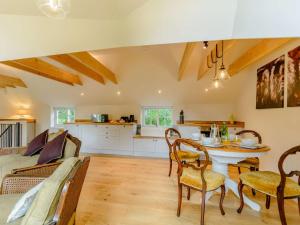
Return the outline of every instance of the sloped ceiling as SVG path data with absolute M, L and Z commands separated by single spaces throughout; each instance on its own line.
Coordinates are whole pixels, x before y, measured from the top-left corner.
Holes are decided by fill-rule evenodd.
M 14 89 L 0 90 L 0 99 L 4 99 L 12 104 L 18 102 L 28 104 L 32 104 L 38 102 L 53 106 L 103 105 L 129 105 L 133 104 L 146 105 L 165 105 L 188 104 L 211 103 L 217 104 L 232 103 L 239 92 L 244 78 L 237 76 L 224 83 L 224 87 L 217 90 L 211 89 L 213 74 L 213 70 L 209 71 L 209 74 L 199 81 L 196 81 L 199 63 L 209 52 L 203 49 L 200 42 L 194 51 L 182 81 L 178 82 L 178 67 L 180 63 L 185 46 L 185 42 L 179 44 L 157 45 L 152 46 L 132 47 L 113 49 L 92 51 L 93 56 L 97 58 L 116 73 L 119 83 L 116 85 L 110 82 L 102 85 L 80 74 L 84 86 L 70 86 L 44 78 L 0 64 L 0 74 L 7 74 L 21 78 L 28 85 L 27 89 L 20 88 Z M 230 52 L 230 54 L 225 54 L 225 60 L 226 66 L 252 46 L 259 42 L 256 40 L 240 40 Z M 52 60 L 51 64 L 70 72 L 76 72 Z M 205 92 L 205 88 L 210 88 L 209 92 Z M 118 91 L 122 92 L 120 96 L 116 95 Z M 79 95 L 84 92 L 84 96 Z M 158 94 L 159 89 L 162 93 Z M 210 45 L 214 45 L 211 41 Z
M 133 11 L 144 4 L 147 0 L 83 0 L 71 0 L 71 11 L 68 16 L 69 18 L 92 19 L 108 20 L 111 19 L 119 19 L 127 16 Z M 0 0 L 1 7 L 0 8 L 0 14 L 4 14 L 32 16 L 43 16 L 43 14 L 38 10 L 37 5 L 37 0 L 27 0 L 23 1 L 17 0 Z
M 207 40 L 217 40 L 235 38 L 289 37 L 300 37 L 300 31 L 297 23 L 300 19 L 298 11 L 300 7 L 300 1 L 296 0 L 245 0 L 241 1 L 235 0 L 166 0 L 162 1 L 152 0 L 131 0 L 127 1 L 115 0 L 87 0 L 83 1 L 73 0 L 72 14 L 66 20 L 53 20 L 40 15 L 35 6 L 35 0 L 26 1 L 8 0 L 0 0 L 0 25 L 1 29 L 0 42 L 0 60 L 13 59 L 99 49 L 104 49 L 129 46 L 137 46 Z

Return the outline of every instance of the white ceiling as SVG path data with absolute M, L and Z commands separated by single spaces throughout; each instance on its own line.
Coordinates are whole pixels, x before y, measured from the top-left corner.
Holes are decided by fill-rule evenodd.
M 295 29 L 299 26 L 300 16 L 298 10 L 300 6 L 299 0 L 186 0 L 83 0 L 73 0 L 71 15 L 64 20 L 57 20 L 48 18 L 39 13 L 35 5 L 35 0 L 0 0 L 0 26 L 1 30 L 0 41 L 0 60 L 22 58 L 80 51 L 136 46 L 178 43 L 194 41 L 255 38 L 300 37 L 300 29 Z
M 243 79 L 238 76 L 233 78 L 225 84 L 223 88 L 205 93 L 204 89 L 211 87 L 213 71 L 209 71 L 209 74 L 199 81 L 196 80 L 199 64 L 209 51 L 203 49 L 201 42 L 195 49 L 182 81 L 178 82 L 178 69 L 185 46 L 185 43 L 180 44 L 158 45 L 153 46 L 133 47 L 105 50 L 92 51 L 92 54 L 100 60 L 109 68 L 116 73 L 119 84 L 115 85 L 108 81 L 106 85 L 102 85 L 82 75 L 83 86 L 70 86 L 9 67 L 4 65 L 0 65 L 0 74 L 13 75 L 22 78 L 28 86 L 28 89 L 21 88 L 0 90 L 0 99 L 4 99 L 12 104 L 19 102 L 30 104 L 38 102 L 53 106 L 103 105 L 126 105 L 130 104 L 147 105 L 169 105 L 184 104 L 215 103 L 220 104 L 233 102 L 239 90 L 240 85 Z M 226 66 L 258 41 L 257 40 L 240 40 L 227 56 L 225 56 Z M 76 72 L 56 62 L 45 58 L 51 63 L 66 70 L 76 73 Z M 116 91 L 121 91 L 121 96 L 116 95 Z M 158 95 L 158 90 L 162 90 L 162 94 Z M 213 47 L 213 42 L 210 42 L 210 46 Z M 85 96 L 79 96 L 83 92 Z
M 70 18 L 93 19 L 100 19 L 105 20 L 118 19 L 122 17 L 126 17 L 133 11 L 144 4 L 147 0 L 71 0 L 71 13 L 67 16 Z M 22 15 L 25 16 L 44 16 L 38 9 L 36 4 L 38 0 L 0 0 L 0 14 Z

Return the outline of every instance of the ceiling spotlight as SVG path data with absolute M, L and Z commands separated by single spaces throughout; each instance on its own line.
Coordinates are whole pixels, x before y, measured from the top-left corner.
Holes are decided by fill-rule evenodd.
M 117 95 L 120 96 L 121 94 L 121 92 L 119 91 L 117 91 Z
M 207 88 L 205 88 L 205 92 L 208 92 L 210 90 Z
M 84 96 L 85 95 L 82 91 L 82 93 L 80 93 L 80 96 Z
M 213 85 L 217 90 L 220 86 L 220 84 L 219 80 L 214 80 Z
M 207 49 L 208 47 L 208 41 L 203 41 L 203 49 Z
M 158 90 L 158 94 L 161 94 L 162 92 L 162 90 Z

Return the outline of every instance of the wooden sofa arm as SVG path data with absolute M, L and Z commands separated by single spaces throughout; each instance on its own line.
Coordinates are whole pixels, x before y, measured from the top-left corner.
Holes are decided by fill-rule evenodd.
M 0 156 L 2 155 L 17 154 L 21 154 L 25 153 L 25 152 L 27 148 L 28 147 L 18 147 L 14 148 L 0 148 Z
M 24 193 L 31 189 L 31 188 L 35 186 L 41 182 L 46 179 L 46 177 L 34 176 L 27 176 L 10 174 L 8 175 L 6 175 L 3 179 L 1 187 L 1 193 L 2 195 L 7 194 L 17 194 Z
M 27 167 L 15 169 L 12 172 L 12 174 L 23 175 L 34 176 L 38 176 L 47 177 L 51 175 L 55 170 L 62 162 L 53 162 L 55 163 L 50 163 L 46 164 L 31 166 L 32 167 Z

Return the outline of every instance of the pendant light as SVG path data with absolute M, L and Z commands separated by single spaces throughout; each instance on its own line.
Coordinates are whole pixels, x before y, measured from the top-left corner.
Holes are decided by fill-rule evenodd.
M 226 69 L 224 63 L 224 42 L 222 39 L 222 63 L 220 67 L 218 75 L 218 79 L 223 80 L 225 80 L 230 79 L 230 75 L 229 75 L 227 70 Z
M 71 0 L 37 0 L 37 6 L 42 13 L 48 17 L 56 19 L 64 19 L 70 11 L 71 5 Z
M 215 73 L 213 81 L 213 86 L 216 90 L 217 89 L 221 86 L 220 80 L 217 74 L 217 61 L 213 63 L 215 63 Z

